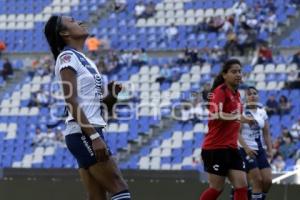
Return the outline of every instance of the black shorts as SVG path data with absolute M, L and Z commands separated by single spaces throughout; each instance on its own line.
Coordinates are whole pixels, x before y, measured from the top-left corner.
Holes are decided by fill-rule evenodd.
M 81 133 L 76 133 L 65 136 L 65 139 L 67 147 L 71 153 L 75 158 L 77 161 L 79 168 L 82 168 L 87 169 L 91 166 L 97 163 L 96 157 L 92 147 L 92 142 L 89 137 Z M 101 138 L 105 141 L 105 139 L 103 135 L 102 128 L 96 128 L 96 130 L 99 134 Z M 108 146 L 108 151 L 111 156 L 112 154 L 110 150 Z
M 260 169 L 270 168 L 271 167 L 267 159 L 267 154 L 266 156 L 265 150 L 261 149 L 256 151 L 257 152 L 257 156 L 255 158 L 251 158 L 248 156 L 243 148 L 241 148 L 240 151 L 240 153 L 245 162 L 247 174 L 250 170 L 257 168 Z
M 229 148 L 227 149 L 223 149 L 207 150 L 203 149 L 201 153 L 202 158 L 204 165 L 204 170 L 209 173 L 221 176 L 227 176 L 230 169 L 231 170 L 238 170 L 245 171 L 245 164 L 238 150 L 239 149 L 233 149 Z

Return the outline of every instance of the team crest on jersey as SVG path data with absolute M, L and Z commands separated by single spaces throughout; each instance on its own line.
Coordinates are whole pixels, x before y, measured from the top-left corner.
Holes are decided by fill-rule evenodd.
M 60 59 L 61 64 L 67 63 L 71 62 L 71 54 L 65 54 L 61 56 Z

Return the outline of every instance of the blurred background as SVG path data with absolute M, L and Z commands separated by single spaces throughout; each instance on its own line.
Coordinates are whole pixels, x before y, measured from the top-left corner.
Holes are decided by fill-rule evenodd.
M 211 83 L 221 68 L 224 61 L 231 57 L 239 58 L 243 64 L 243 82 L 240 92 L 244 97 L 244 89 L 248 86 L 254 86 L 259 90 L 260 102 L 267 108 L 274 150 L 271 162 L 275 184 L 271 190 L 269 199 L 283 199 L 294 200 L 299 193 L 300 137 L 300 17 L 300 0 L 143 0 L 0 0 L 0 184 L 0 198 L 12 200 L 17 199 L 84 199 L 84 193 L 76 170 L 77 164 L 64 144 L 64 102 L 53 72 L 54 63 L 43 34 L 44 23 L 53 14 L 70 16 L 87 23 L 91 36 L 86 40 L 85 51 L 94 61 L 107 82 L 115 80 L 123 83 L 127 88 L 119 94 L 119 103 L 105 133 L 107 142 L 114 154 L 132 190 L 134 199 L 197 199 L 206 184 L 206 178 L 200 156 L 201 150 L 200 146 L 207 131 L 207 111 L 206 104 Z M 228 186 L 221 199 L 229 199 Z

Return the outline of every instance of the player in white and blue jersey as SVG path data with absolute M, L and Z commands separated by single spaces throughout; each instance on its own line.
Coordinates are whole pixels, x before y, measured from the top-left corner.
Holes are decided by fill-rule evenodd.
M 89 34 L 83 24 L 70 17 L 62 16 L 52 16 L 47 22 L 45 26 L 45 35 L 56 62 L 55 69 L 55 75 L 61 82 L 65 101 L 67 105 L 67 112 L 65 136 L 67 146 L 70 151 L 77 161 L 79 166 L 79 173 L 87 191 L 89 200 L 106 200 L 109 192 L 111 196 L 111 200 L 129 200 L 131 199 L 128 187 L 122 176 L 120 171 L 111 155 L 109 148 L 106 144 L 102 131 L 106 124 L 102 116 L 103 112 L 102 107 L 107 108 L 110 113 L 114 104 L 117 100 L 116 95 L 121 91 L 122 86 L 113 82 L 108 85 L 107 94 L 104 94 L 104 86 L 102 78 L 94 63 L 82 53 L 85 41 Z
M 254 119 L 250 124 L 244 123 L 241 129 L 241 133 L 239 139 L 240 151 L 245 162 L 246 168 L 248 175 L 249 180 L 252 185 L 252 200 L 264 200 L 266 197 L 266 195 L 270 188 L 272 183 L 272 179 L 271 168 L 267 158 L 272 155 L 272 148 L 271 137 L 269 131 L 268 117 L 266 112 L 264 108 L 259 105 L 258 100 L 258 90 L 254 87 L 249 87 L 246 91 L 246 105 L 244 111 L 244 116 L 247 118 Z

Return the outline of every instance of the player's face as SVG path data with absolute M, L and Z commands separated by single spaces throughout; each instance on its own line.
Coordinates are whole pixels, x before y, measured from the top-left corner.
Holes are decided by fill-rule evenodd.
M 252 103 L 254 103 L 258 101 L 258 94 L 256 90 L 252 88 L 251 88 L 247 90 L 246 95 L 247 102 Z
M 233 64 L 227 72 L 223 74 L 223 78 L 224 78 L 226 83 L 234 87 L 238 87 L 242 80 L 241 70 L 241 66 L 238 64 Z
M 62 30 L 62 35 L 65 36 L 69 36 L 70 38 L 77 39 L 86 37 L 89 35 L 86 27 L 83 22 L 77 21 L 71 17 L 63 16 L 62 18 L 62 22 L 61 22 L 64 28 L 63 32 Z

